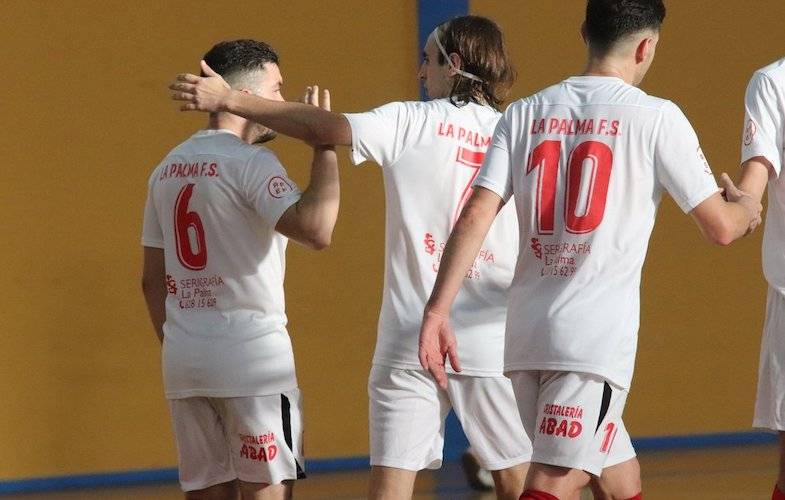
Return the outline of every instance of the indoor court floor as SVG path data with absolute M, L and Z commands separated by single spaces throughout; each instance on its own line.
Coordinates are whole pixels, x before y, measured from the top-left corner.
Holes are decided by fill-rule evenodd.
M 769 500 L 775 478 L 778 454 L 776 445 L 751 446 L 642 453 L 639 457 L 643 472 L 645 500 Z M 32 493 L 1 496 L 2 500 L 174 500 L 183 498 L 177 486 L 169 483 L 148 486 L 124 487 L 51 493 Z M 365 497 L 368 474 L 365 470 L 348 472 L 311 474 L 307 480 L 297 483 L 294 497 L 299 500 L 359 500 Z M 458 463 L 447 463 L 440 471 L 419 474 L 414 498 L 420 500 L 492 500 L 496 497 L 491 493 L 475 493 L 466 486 Z M 583 498 L 588 499 L 592 496 L 586 493 Z

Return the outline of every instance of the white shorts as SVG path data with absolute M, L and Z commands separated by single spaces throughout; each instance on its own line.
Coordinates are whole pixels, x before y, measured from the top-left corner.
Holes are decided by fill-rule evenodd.
M 169 400 L 178 455 L 180 484 L 184 492 L 198 490 L 236 479 L 247 482 L 273 484 L 305 477 L 303 470 L 301 397 L 298 388 L 278 395 L 223 398 L 195 397 Z
M 765 322 L 763 331 L 759 365 L 757 393 L 753 426 L 778 431 L 785 431 L 785 298 L 775 289 L 770 286 L 768 290 Z
M 545 371 L 513 371 L 507 373 L 512 382 L 524 428 L 533 444 L 532 462 L 583 470 L 599 477 L 603 469 L 626 461 L 636 456 L 629 435 L 621 418 L 627 395 L 626 391 L 593 374 L 569 372 Z
M 371 370 L 368 388 L 370 404 L 370 445 L 371 465 L 418 471 L 426 468 L 435 469 L 441 467 L 446 417 L 452 406 L 482 467 L 488 470 L 500 470 L 528 462 L 531 456 L 531 446 L 522 427 L 510 382 L 506 377 L 480 377 L 449 374 L 447 391 L 441 390 L 431 376 L 426 371 L 398 369 L 374 365 Z

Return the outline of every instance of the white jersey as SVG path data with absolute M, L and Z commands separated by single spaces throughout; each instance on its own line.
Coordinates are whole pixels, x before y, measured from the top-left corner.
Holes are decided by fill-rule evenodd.
M 764 274 L 769 284 L 785 296 L 785 253 L 782 249 L 785 244 L 785 179 L 780 175 L 781 171 L 785 133 L 785 58 L 774 63 L 761 69 L 754 74 L 747 88 L 745 103 L 746 112 L 745 127 L 742 142 L 742 162 L 757 156 L 765 157 L 771 164 L 773 168 L 768 186 L 768 206 L 763 241 L 763 264 Z
M 615 77 L 580 76 L 571 78 L 511 105 L 499 122 L 482 171 L 475 185 L 493 190 L 506 200 L 515 195 L 521 238 L 521 250 L 510 294 L 504 370 L 545 370 L 595 373 L 626 389 L 630 386 L 637 343 L 640 274 L 662 190 L 667 190 L 685 213 L 719 190 L 691 125 L 675 104 L 649 95 Z
M 418 356 L 418 338 L 424 308 L 433 287 L 444 247 L 456 219 L 469 196 L 500 114 L 491 108 L 473 103 L 458 108 L 445 98 L 426 102 L 398 102 L 385 105 L 366 113 L 346 115 L 352 130 L 352 160 L 356 165 L 368 159 L 382 166 L 386 198 L 385 281 L 374 364 L 401 369 L 421 369 Z M 481 376 L 498 376 L 502 372 L 507 293 L 512 277 L 518 247 L 517 230 L 514 211 L 510 208 L 499 215 L 469 273 L 452 309 L 451 321 L 456 333 L 463 374 Z
M 275 231 L 277 221 L 287 208 L 299 199 L 300 192 L 272 152 L 265 148 L 248 145 L 228 130 L 203 130 L 170 151 L 150 177 L 142 240 L 144 246 L 164 249 L 168 293 L 164 329 L 163 361 L 164 383 L 167 398 L 174 399 L 198 396 L 230 397 L 278 394 L 297 387 L 291 342 L 286 329 L 283 282 L 287 239 Z

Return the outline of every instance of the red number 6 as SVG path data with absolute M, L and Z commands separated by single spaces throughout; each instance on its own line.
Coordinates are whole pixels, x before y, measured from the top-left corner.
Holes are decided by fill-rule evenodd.
M 191 183 L 184 186 L 179 192 L 175 205 L 174 223 L 175 227 L 175 239 L 178 259 L 183 266 L 192 270 L 203 270 L 207 264 L 207 252 L 204 227 L 198 213 L 187 210 L 195 185 Z M 194 235 L 195 251 L 192 246 L 192 235 Z

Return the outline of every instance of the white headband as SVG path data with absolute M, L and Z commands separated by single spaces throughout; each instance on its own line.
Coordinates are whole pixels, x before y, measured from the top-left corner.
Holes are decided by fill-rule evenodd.
M 461 75 L 471 80 L 483 83 L 482 79 L 475 75 L 466 71 L 456 68 L 446 51 L 440 40 L 438 35 L 439 27 L 437 26 L 434 30 L 431 35 L 434 39 L 441 53 L 446 60 L 452 70 Z

